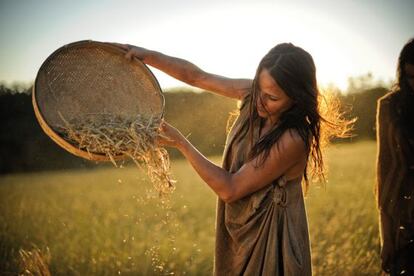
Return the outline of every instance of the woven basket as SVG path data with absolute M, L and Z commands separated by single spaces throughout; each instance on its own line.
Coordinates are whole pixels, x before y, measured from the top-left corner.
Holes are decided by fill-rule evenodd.
M 160 86 L 153 74 L 142 62 L 135 58 L 131 62 L 124 57 L 126 51 L 110 44 L 93 41 L 80 41 L 63 46 L 50 55 L 44 62 L 39 70 L 33 88 L 32 99 L 36 117 L 45 133 L 62 148 L 77 156 L 96 161 L 110 161 L 109 157 L 96 153 L 89 153 L 68 142 L 58 134 L 57 129 L 64 124 L 62 117 L 67 121 L 84 116 L 91 116 L 91 114 L 111 114 L 130 117 L 141 115 L 157 117 L 162 117 L 164 110 L 164 98 Z M 121 159 L 125 156 L 116 156 L 115 159 Z

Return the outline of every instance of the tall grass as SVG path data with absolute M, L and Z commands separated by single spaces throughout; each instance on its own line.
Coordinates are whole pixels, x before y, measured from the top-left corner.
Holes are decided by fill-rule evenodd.
M 0 271 L 4 274 L 19 274 L 19 250 L 49 252 L 50 262 L 49 269 L 52 275 L 167 275 L 173 273 L 177 275 L 209 275 L 212 271 L 214 248 L 214 230 L 216 197 L 190 168 L 185 160 L 174 160 L 172 170 L 177 182 L 177 188 L 168 204 L 162 204 L 156 193 L 150 190 L 151 185 L 144 175 L 133 167 L 126 167 L 122 169 L 106 168 L 84 171 L 69 171 L 37 173 L 1 176 L 0 181 Z M 329 181 L 325 187 L 312 186 L 306 200 L 312 247 L 313 270 L 316 275 L 373 275 L 379 272 L 377 217 L 373 195 L 375 146 L 374 142 L 360 142 L 355 144 L 337 145 L 328 151 Z M 220 158 L 216 156 L 215 161 L 220 164 Z

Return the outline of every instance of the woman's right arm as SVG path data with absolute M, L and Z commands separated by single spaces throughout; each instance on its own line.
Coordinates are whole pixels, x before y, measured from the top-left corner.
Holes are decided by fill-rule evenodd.
M 186 60 L 180 58 L 169 56 L 159 52 L 132 45 L 122 44 L 114 44 L 117 46 L 122 48 L 127 52 L 125 56 L 129 59 L 135 57 L 141 60 L 142 62 L 158 69 L 173 77 L 190 85 L 228 97 L 238 99 L 243 99 L 249 92 L 252 86 L 252 79 L 241 79 L 229 78 L 209 73 L 204 71 L 194 64 Z

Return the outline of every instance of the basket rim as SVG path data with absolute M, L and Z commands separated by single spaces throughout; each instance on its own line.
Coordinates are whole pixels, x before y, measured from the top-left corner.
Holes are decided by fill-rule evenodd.
M 70 153 L 88 160 L 95 161 L 112 161 L 109 156 L 102 154 L 89 152 L 82 150 L 68 142 L 49 126 L 42 114 L 37 102 L 36 93 L 36 88 L 38 81 L 39 73 L 50 60 L 51 59 L 63 50 L 72 47 L 77 47 L 86 45 L 89 46 L 97 45 L 102 48 L 105 48 L 115 53 L 126 54 L 125 50 L 108 43 L 90 40 L 82 40 L 63 45 L 47 57 L 38 70 L 32 90 L 32 103 L 35 115 L 42 129 L 45 133 L 48 136 L 58 145 Z M 132 61 L 143 69 L 147 74 L 157 91 L 161 100 L 161 111 L 160 118 L 164 118 L 165 106 L 165 97 L 158 81 L 152 71 L 142 61 L 135 57 L 133 57 Z M 125 155 L 112 156 L 114 160 L 122 160 L 128 157 Z

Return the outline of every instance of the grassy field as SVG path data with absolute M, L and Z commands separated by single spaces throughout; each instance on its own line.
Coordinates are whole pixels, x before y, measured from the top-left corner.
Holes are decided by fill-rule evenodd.
M 14 274 L 19 271 L 19 248 L 31 252 L 37 248 L 42 252 L 44 261 L 50 259 L 49 268 L 53 275 L 170 275 L 211 275 L 213 262 L 215 210 L 216 197 L 189 167 L 185 160 L 174 160 L 173 173 L 177 181 L 177 188 L 170 201 L 162 203 L 143 174 L 133 167 L 119 168 L 102 168 L 91 170 L 50 172 L 0 176 L 0 274 Z M 312 186 L 306 200 L 312 247 L 313 270 L 315 275 L 377 275 L 379 270 L 379 248 L 377 215 L 373 193 L 376 148 L 374 142 L 361 142 L 353 144 L 335 145 L 327 152 L 327 161 L 329 168 L 327 187 Z M 215 161 L 220 164 L 219 156 Z

